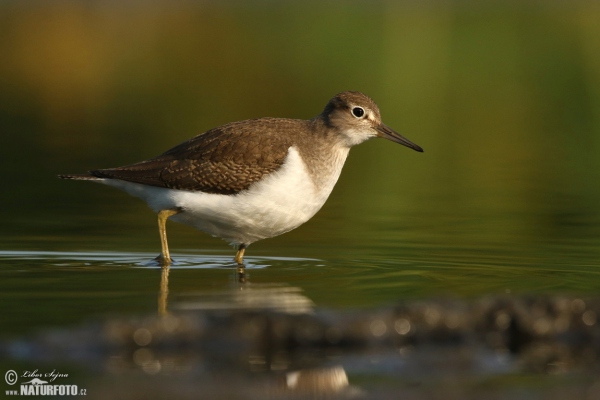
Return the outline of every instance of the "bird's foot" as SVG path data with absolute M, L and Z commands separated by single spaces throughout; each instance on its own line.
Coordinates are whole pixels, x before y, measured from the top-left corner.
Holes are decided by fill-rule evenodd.
M 161 252 L 161 254 L 157 256 L 154 260 L 160 265 L 164 267 L 170 266 L 173 262 L 172 258 L 168 257 L 165 257 Z

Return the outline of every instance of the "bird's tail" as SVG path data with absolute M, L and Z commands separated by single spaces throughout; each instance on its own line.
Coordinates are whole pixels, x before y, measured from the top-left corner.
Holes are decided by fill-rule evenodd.
M 58 175 L 58 177 L 62 179 L 79 180 L 93 180 L 91 181 L 97 180 L 101 180 L 102 178 L 97 177 L 88 173 L 86 174 L 78 174 L 62 175 Z

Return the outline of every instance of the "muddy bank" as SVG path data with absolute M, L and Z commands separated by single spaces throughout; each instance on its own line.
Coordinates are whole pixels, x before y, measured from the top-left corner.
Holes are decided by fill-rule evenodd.
M 341 312 L 304 307 L 288 309 L 225 308 L 219 309 L 186 305 L 162 314 L 142 317 L 122 317 L 93 322 L 68 330 L 60 330 L 2 344 L 3 358 L 33 365 L 75 365 L 85 371 L 89 397 L 137 398 L 141 392 L 145 398 L 161 398 L 168 394 L 178 398 L 196 398 L 199 391 L 209 398 L 322 397 L 396 398 L 401 392 L 404 398 L 475 398 L 484 394 L 493 398 L 537 398 L 557 398 L 566 391 L 580 394 L 579 398 L 600 398 L 600 386 L 594 382 L 600 370 L 600 299 L 560 297 L 491 297 L 470 301 L 444 299 L 408 302 L 380 309 Z

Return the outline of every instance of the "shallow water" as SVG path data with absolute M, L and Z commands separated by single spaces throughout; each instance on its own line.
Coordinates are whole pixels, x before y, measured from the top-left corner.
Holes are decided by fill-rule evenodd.
M 363 241 L 364 251 L 353 247 L 341 255 L 336 254 L 337 248 L 293 248 L 287 251 L 303 254 L 331 255 L 332 259 L 285 257 L 286 249 L 279 246 L 273 251 L 283 256 L 260 256 L 269 250 L 268 241 L 253 255 L 251 246 L 248 252 L 245 279 L 247 285 L 284 285 L 295 289 L 318 307 L 344 309 L 385 306 L 401 300 L 444 296 L 470 298 L 491 294 L 567 294 L 593 295 L 600 290 L 600 273 L 594 259 L 595 247 L 570 245 L 565 249 L 549 248 L 545 254 L 500 246 L 495 250 L 482 247 L 469 249 L 406 245 L 399 256 L 390 255 L 399 250 L 373 239 L 377 234 L 374 229 Z M 91 316 L 118 313 L 153 312 L 161 279 L 161 269 L 153 260 L 157 253 L 113 251 L 4 251 L 0 252 L 2 304 L 1 320 L 4 335 L 26 332 L 46 326 L 83 321 Z M 233 251 L 224 245 L 221 252 L 173 250 L 174 263 L 169 276 L 170 304 L 175 304 L 190 295 L 235 292 L 242 287 L 232 260 Z M 368 248 L 370 236 L 374 248 Z
M 327 315 L 335 322 L 355 313 L 367 320 L 401 304 L 459 299 L 474 305 L 490 296 L 507 296 L 509 303 L 525 297 L 536 299 L 567 297 L 577 304 L 600 293 L 600 145 L 598 6 L 590 0 L 566 4 L 498 2 L 488 6 L 474 2 L 441 2 L 434 7 L 387 1 L 339 3 L 207 2 L 160 2 L 122 7 L 110 2 L 29 4 L 11 1 L 0 3 L 0 48 L 4 57 L 0 67 L 0 228 L 0 368 L 26 370 L 41 367 L 43 357 L 22 349 L 51 354 L 42 368 L 63 368 L 99 398 L 115 396 L 104 391 L 120 375 L 119 389 L 125 398 L 147 387 L 147 393 L 191 395 L 201 386 L 218 399 L 233 382 L 252 386 L 265 351 L 240 352 L 238 360 L 227 351 L 245 343 L 243 335 L 223 345 L 209 340 L 217 351 L 147 357 L 165 349 L 101 348 L 102 338 L 83 334 L 121 320 L 146 332 L 128 319 L 192 314 L 200 321 L 224 314 L 212 327 L 233 326 L 240 310 L 267 316 Z M 226 243 L 184 226 L 168 223 L 169 244 L 176 262 L 167 272 L 152 262 L 160 249 L 155 215 L 138 200 L 100 184 L 60 181 L 56 175 L 126 164 L 152 157 L 198 133 L 227 122 L 265 116 L 308 118 L 315 116 L 335 92 L 359 89 L 379 103 L 384 122 L 425 149 L 421 154 L 380 139 L 353 148 L 331 198 L 311 221 L 287 234 L 253 244 L 246 252 L 247 267 L 242 277 L 232 263 L 234 252 Z M 598 393 L 596 356 L 585 367 L 569 365 L 564 356 L 539 362 L 543 374 L 531 374 L 520 359 L 479 344 L 465 352 L 459 347 L 414 349 L 395 346 L 350 348 L 286 349 L 270 365 L 296 383 L 293 368 L 328 371 L 354 388 L 343 395 L 391 398 L 400 390 L 409 398 L 488 398 L 502 388 L 499 398 L 592 398 Z M 69 365 L 66 352 L 51 353 L 53 346 L 88 343 L 102 349 L 83 347 L 83 356 Z M 576 306 L 574 319 L 592 331 L 597 325 L 595 311 Z M 230 397 L 265 398 L 253 390 L 246 393 L 232 392 Z M 272 386 L 275 375 L 260 375 L 258 385 Z M 383 326 L 375 321 L 369 338 Z

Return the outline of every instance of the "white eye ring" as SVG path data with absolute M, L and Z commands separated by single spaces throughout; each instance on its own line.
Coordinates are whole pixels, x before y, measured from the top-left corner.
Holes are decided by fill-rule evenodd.
M 360 107 L 356 107 L 352 108 L 351 112 L 354 117 L 359 119 L 365 116 L 365 114 L 366 114 L 364 109 Z

